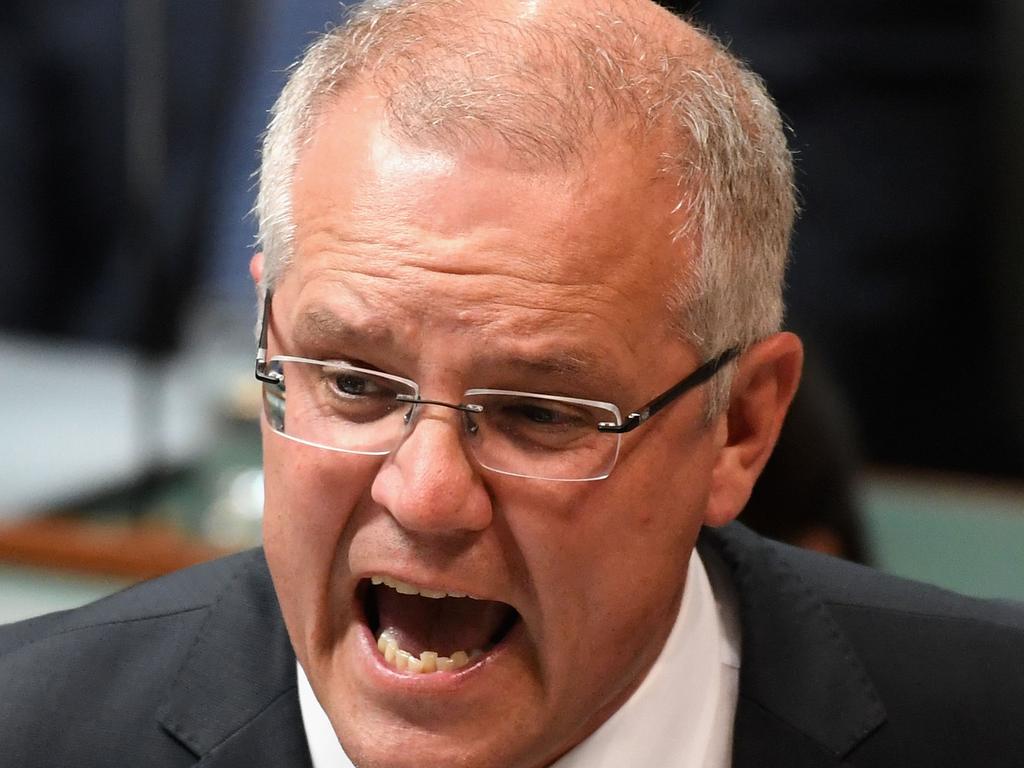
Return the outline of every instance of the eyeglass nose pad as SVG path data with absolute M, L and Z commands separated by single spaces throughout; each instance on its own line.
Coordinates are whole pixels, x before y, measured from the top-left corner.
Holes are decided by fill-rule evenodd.
M 403 417 L 403 423 L 406 427 L 411 424 L 417 404 L 413 402 L 408 403 L 408 407 Z
M 419 409 L 425 404 L 441 405 L 459 411 L 463 419 L 463 428 L 467 436 L 474 437 L 479 433 L 480 425 L 472 418 L 483 411 L 483 407 L 475 405 L 452 404 L 435 401 L 423 401 L 400 395 L 397 399 L 407 404 L 408 408 L 402 416 L 402 421 L 406 436 L 411 433 Z
M 264 394 L 265 402 L 265 406 L 264 410 L 269 424 L 275 431 L 282 432 L 285 430 L 285 401 L 283 395 L 275 392 L 267 392 Z

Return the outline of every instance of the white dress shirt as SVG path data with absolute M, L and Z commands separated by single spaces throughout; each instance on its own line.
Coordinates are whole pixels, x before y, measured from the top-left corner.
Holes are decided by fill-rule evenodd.
M 709 571 L 695 550 L 689 562 L 686 585 L 677 618 L 663 649 L 643 681 L 627 702 L 594 732 L 554 763 L 550 768 L 620 768 L 624 765 L 645 765 L 663 768 L 727 768 L 731 765 L 732 731 L 738 691 L 740 638 L 736 599 L 728 580 L 714 567 Z M 314 768 L 355 768 L 345 754 L 300 665 L 297 667 L 300 707 Z

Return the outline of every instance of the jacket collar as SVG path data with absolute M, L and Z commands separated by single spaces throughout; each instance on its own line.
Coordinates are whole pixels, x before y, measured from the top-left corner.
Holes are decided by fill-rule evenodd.
M 310 767 L 310 762 L 297 698 L 295 657 L 286 632 L 262 551 L 255 550 L 240 557 L 232 578 L 227 581 L 208 610 L 208 614 L 158 714 L 160 724 L 200 759 L 200 765 L 212 767 L 263 765 Z
M 737 523 L 721 529 L 706 529 L 701 536 L 701 547 L 720 556 L 731 572 L 739 600 L 742 646 L 739 698 L 734 736 L 734 767 L 776 765 L 766 754 L 781 754 L 780 766 L 821 766 L 837 764 L 886 720 L 885 710 L 861 660 L 820 597 L 811 591 L 785 557 L 785 547 L 762 538 Z

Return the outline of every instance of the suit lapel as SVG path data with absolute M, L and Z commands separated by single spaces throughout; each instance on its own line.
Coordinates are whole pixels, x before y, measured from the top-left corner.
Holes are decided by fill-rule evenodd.
M 157 716 L 163 728 L 196 755 L 203 768 L 226 768 L 230 766 L 273 765 L 278 768 L 311 768 L 297 697 L 295 659 L 261 550 L 243 558 L 233 577 L 208 610 L 208 614 Z
M 807 768 L 839 765 L 842 759 L 885 721 L 885 711 L 863 664 L 822 601 L 803 582 L 797 572 L 779 556 L 780 549 L 737 524 L 718 530 L 704 530 L 701 544 L 719 555 L 730 569 L 739 598 L 742 644 L 739 697 L 734 734 L 734 768 Z

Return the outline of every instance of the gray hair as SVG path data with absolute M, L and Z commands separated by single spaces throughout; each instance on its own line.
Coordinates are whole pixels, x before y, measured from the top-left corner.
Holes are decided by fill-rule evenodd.
M 681 269 L 667 296 L 680 333 L 709 358 L 733 346 L 745 347 L 779 329 L 783 313 L 782 286 L 795 208 L 792 165 L 779 114 L 760 80 L 710 37 L 683 26 L 651 23 L 631 0 L 592 0 L 585 16 L 567 8 L 523 19 L 487 15 L 486 4 L 469 0 L 369 0 L 349 13 L 346 23 L 323 34 L 304 53 L 274 107 L 263 145 L 258 197 L 259 243 L 265 255 L 264 288 L 272 287 L 292 258 L 291 182 L 302 145 L 310 138 L 319 117 L 346 89 L 369 82 L 384 99 L 389 128 L 408 140 L 457 150 L 497 137 L 522 164 L 577 164 L 601 127 L 612 126 L 643 134 L 668 125 L 671 137 L 662 156 L 664 172 L 676 179 L 684 224 L 671 234 L 679 244 Z M 728 399 L 729 370 L 709 387 L 708 414 L 718 413 Z

